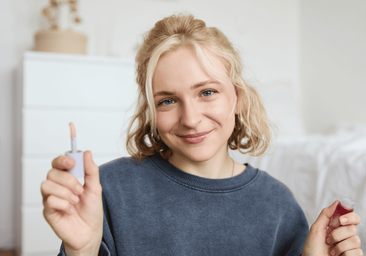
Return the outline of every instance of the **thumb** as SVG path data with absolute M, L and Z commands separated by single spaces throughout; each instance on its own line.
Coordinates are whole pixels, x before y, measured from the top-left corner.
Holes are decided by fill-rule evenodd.
M 331 218 L 335 211 L 338 204 L 341 201 L 337 200 L 333 202 L 333 204 L 323 209 L 322 211 L 315 222 L 314 221 L 313 228 L 315 228 L 317 230 L 325 230 L 327 227 Z
M 91 151 L 85 151 L 84 154 L 84 162 L 85 176 L 84 178 L 85 182 L 84 186 L 92 188 L 94 188 L 99 185 L 100 185 L 99 171 L 99 167 L 94 163 Z

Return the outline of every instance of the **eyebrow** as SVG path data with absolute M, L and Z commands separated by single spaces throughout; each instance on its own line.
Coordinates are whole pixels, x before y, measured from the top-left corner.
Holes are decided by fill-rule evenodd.
M 191 90 L 195 90 L 195 89 L 199 88 L 208 84 L 213 84 L 211 83 L 219 84 L 219 82 L 215 80 L 207 80 L 205 81 L 199 82 L 191 86 Z M 161 91 L 154 94 L 154 97 L 164 95 L 174 95 L 174 93 L 169 91 Z

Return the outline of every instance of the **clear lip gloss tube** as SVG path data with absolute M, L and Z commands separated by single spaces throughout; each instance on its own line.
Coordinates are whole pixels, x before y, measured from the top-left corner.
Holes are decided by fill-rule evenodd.
M 355 202 L 352 199 L 348 198 L 343 198 L 341 202 L 338 204 L 336 209 L 333 215 L 330 220 L 329 224 L 328 225 L 330 231 L 332 231 L 340 226 L 339 217 L 343 215 L 354 211 Z
M 69 123 L 71 135 L 71 151 L 69 151 L 65 152 L 66 155 L 74 159 L 75 159 L 76 163 L 74 167 L 70 170 L 67 171 L 72 174 L 77 178 L 81 178 L 84 177 L 84 168 L 83 151 L 77 150 L 76 143 L 76 131 L 73 123 Z

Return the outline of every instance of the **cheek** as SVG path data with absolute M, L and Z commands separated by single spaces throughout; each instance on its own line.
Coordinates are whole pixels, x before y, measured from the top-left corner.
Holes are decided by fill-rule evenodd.
M 220 101 L 215 101 L 214 103 L 209 105 L 206 109 L 206 113 L 210 115 L 213 119 L 217 120 L 217 122 L 227 124 L 231 123 L 230 120 L 233 119 L 235 120 L 235 111 L 233 111 L 233 105 L 229 100 L 225 99 L 224 99 Z
M 177 121 L 176 120 L 176 115 L 172 113 L 174 111 L 168 111 L 166 112 L 157 112 L 157 128 L 159 131 L 159 133 L 163 133 L 168 132 L 174 127 Z

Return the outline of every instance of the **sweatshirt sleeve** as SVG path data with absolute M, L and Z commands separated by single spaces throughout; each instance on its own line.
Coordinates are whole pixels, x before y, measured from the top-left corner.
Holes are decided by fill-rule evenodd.
M 301 208 L 297 203 L 291 195 L 292 207 L 286 207 L 286 212 L 283 217 L 280 224 L 279 223 L 278 238 L 275 247 L 277 247 L 274 251 L 279 253 L 275 255 L 287 255 L 285 256 L 301 255 L 306 240 L 309 232 L 309 228 L 307 220 Z
M 105 243 L 102 240 L 100 248 L 98 255 L 99 256 L 111 256 L 111 254 Z M 56 256 L 67 256 L 65 252 L 64 244 L 62 243 L 61 245 L 59 254 Z

